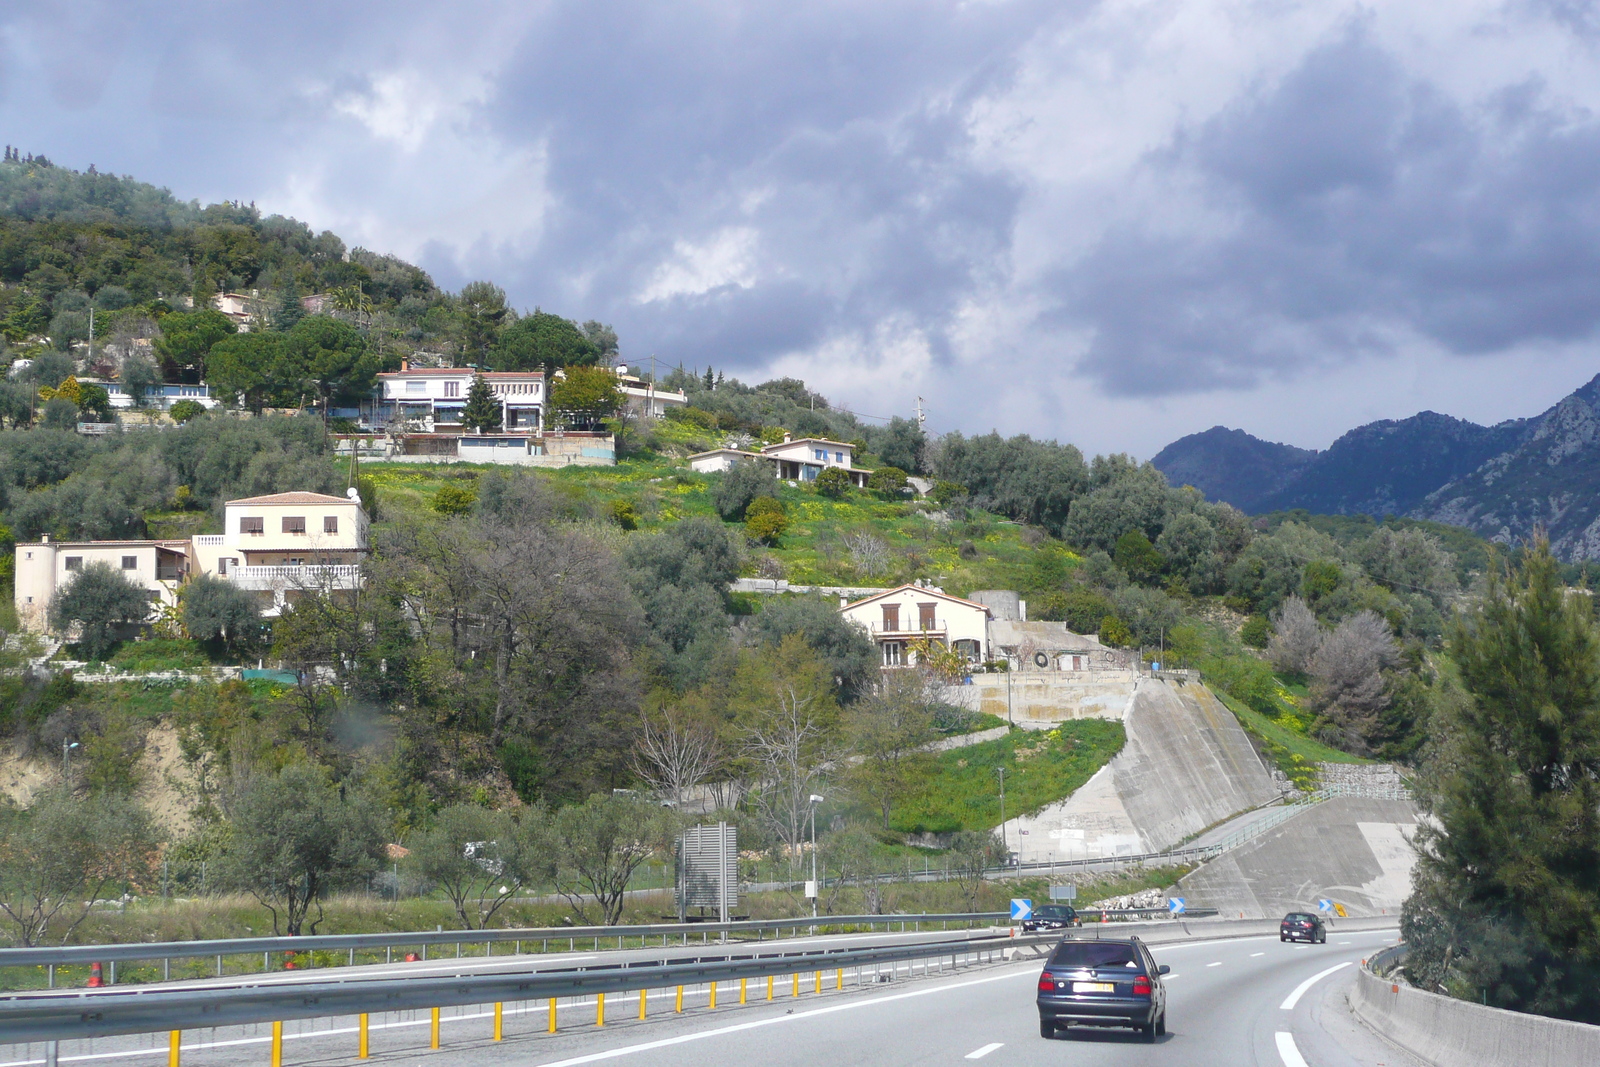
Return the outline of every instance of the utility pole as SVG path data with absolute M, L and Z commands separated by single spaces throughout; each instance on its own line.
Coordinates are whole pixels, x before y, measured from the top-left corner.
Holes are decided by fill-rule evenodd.
M 818 805 L 825 800 L 823 796 L 812 794 L 809 798 L 811 830 L 812 902 L 813 919 L 818 917 L 818 899 L 820 895 L 820 885 L 818 881 L 815 818 Z
M 1005 854 L 1002 866 L 1009 866 L 1009 851 L 1008 838 L 1006 830 L 1005 801 L 1004 785 L 1006 768 L 1002 766 L 996 768 L 996 772 L 999 777 L 1000 793 L 1001 823 L 1003 849 Z

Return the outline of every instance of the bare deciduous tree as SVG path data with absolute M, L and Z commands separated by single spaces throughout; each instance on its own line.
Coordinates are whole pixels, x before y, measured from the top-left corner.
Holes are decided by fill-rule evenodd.
M 653 788 L 662 798 L 680 807 L 693 788 L 705 782 L 724 767 L 726 760 L 722 743 L 713 725 L 680 708 L 666 705 L 654 712 L 644 712 L 640 718 L 640 729 L 631 758 L 631 764 L 636 774 Z
M 1276 668 L 1283 671 L 1306 673 L 1325 636 L 1314 614 L 1300 597 L 1290 597 L 1281 607 L 1274 617 L 1274 630 L 1268 646 L 1268 657 Z
M 761 701 L 748 717 L 740 750 L 751 766 L 752 787 L 748 800 L 786 846 L 792 863 L 798 857 L 807 829 L 811 795 L 820 789 L 826 771 L 834 756 L 833 743 L 837 711 L 828 695 L 828 680 L 814 669 L 790 678 L 776 678 L 766 689 Z M 800 635 L 790 635 L 771 654 L 780 660 L 797 661 L 808 651 Z
M 871 576 L 882 573 L 888 569 L 892 555 L 889 545 L 883 539 L 865 531 L 846 534 L 842 539 L 851 556 L 852 562 L 861 574 Z
M 849 779 L 859 793 L 878 808 L 884 829 L 888 829 L 894 804 L 913 790 L 933 758 L 923 748 L 935 738 L 934 711 L 940 692 L 938 676 L 918 669 L 888 672 L 873 692 L 850 708 L 846 721 L 846 733 L 856 759 L 850 766 Z

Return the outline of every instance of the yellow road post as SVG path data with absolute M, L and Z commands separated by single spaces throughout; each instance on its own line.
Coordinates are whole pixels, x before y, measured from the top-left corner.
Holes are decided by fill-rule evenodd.
M 358 1049 L 357 1058 L 364 1059 L 369 1058 L 369 1017 L 367 1013 L 360 1013 L 358 1017 Z
M 843 971 L 840 967 L 836 972 L 836 991 L 843 991 Z
M 605 1025 L 605 993 L 598 993 L 596 996 L 596 1027 L 602 1027 Z
M 796 971 L 793 975 L 792 990 L 792 997 L 800 997 L 800 973 Z
M 740 992 L 739 1001 L 740 1005 L 745 1005 L 747 1001 L 747 979 L 741 978 L 740 983 Z
M 642 1021 L 646 1019 L 647 1007 L 647 990 L 641 990 L 639 996 L 639 1019 Z
M 774 986 L 775 980 L 774 976 L 769 975 L 767 982 L 767 993 L 766 998 L 769 1002 L 774 999 Z
M 717 985 L 715 981 L 709 982 L 709 1009 L 714 1010 L 716 1006 Z
M 180 1067 L 180 1052 L 181 1032 L 178 1030 L 171 1030 L 169 1037 L 169 1052 L 168 1063 L 169 1067 Z
M 430 1048 L 436 1050 L 440 1048 L 440 1009 L 436 1007 L 431 1009 L 430 1030 Z
M 548 1032 L 553 1034 L 557 1032 L 557 998 L 551 997 L 548 1003 Z
M 675 1011 L 680 1014 L 683 1010 L 683 985 L 676 986 L 676 996 Z
M 498 1041 L 503 1039 L 503 1002 L 496 1002 L 494 1005 L 493 1018 L 493 1040 Z
M 271 1050 L 271 1067 L 282 1067 L 282 1021 L 275 1021 L 272 1025 Z
M 814 993 L 820 994 L 822 990 L 822 972 L 819 970 L 815 972 Z

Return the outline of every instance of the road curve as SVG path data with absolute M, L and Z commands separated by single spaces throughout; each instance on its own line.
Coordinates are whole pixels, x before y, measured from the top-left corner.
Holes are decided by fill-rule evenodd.
M 1420 1067 L 1351 1020 L 1342 997 L 1361 959 L 1394 941 L 1394 930 L 1332 932 L 1326 946 L 1284 945 L 1274 935 L 1152 946 L 1159 961 L 1171 966 L 1168 1034 L 1152 1047 L 1123 1032 L 1073 1031 L 1050 1041 L 1039 1037 L 1032 997 L 1039 960 L 966 970 L 942 977 L 902 979 L 860 992 L 791 995 L 782 985 L 769 1005 L 757 983 L 751 983 L 751 1005 L 738 1007 L 736 989 L 722 988 L 718 1010 L 708 1011 L 705 994 L 689 994 L 684 1015 L 674 1015 L 670 992 L 651 995 L 649 1022 L 637 1021 L 637 995 L 608 997 L 606 1028 L 594 1028 L 594 1004 L 562 1004 L 560 1033 L 548 1035 L 544 1005 L 507 1006 L 505 1042 L 491 1043 L 484 1008 L 445 1012 L 441 1050 L 430 1052 L 427 1012 L 373 1018 L 371 1060 L 468 1067 L 491 1060 L 520 1067 L 571 1067 L 592 1063 L 665 1067 L 761 1064 L 765 1067 L 868 1067 L 977 1062 L 987 1067 L 1178 1064 L 1188 1067 Z M 286 1025 L 284 1063 L 357 1064 L 351 1019 Z M 185 1034 L 183 1064 L 212 1067 L 266 1063 L 265 1027 Z M 164 1035 L 63 1044 L 60 1063 L 155 1065 L 168 1050 Z M 42 1046 L 0 1046 L 0 1067 L 43 1063 Z

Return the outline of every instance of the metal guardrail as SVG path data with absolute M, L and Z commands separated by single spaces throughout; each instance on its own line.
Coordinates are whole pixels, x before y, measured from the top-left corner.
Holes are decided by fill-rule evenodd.
M 424 948 L 431 946 L 518 943 L 541 942 L 569 941 L 574 949 L 579 941 L 593 939 L 597 950 L 602 940 L 650 939 L 683 936 L 687 945 L 689 935 L 756 933 L 758 942 L 765 933 L 816 927 L 885 927 L 942 923 L 1010 922 L 1008 912 L 974 912 L 904 915 L 828 916 L 773 920 L 748 920 L 723 923 L 680 923 L 616 926 L 532 928 L 240 938 L 202 941 L 158 942 L 0 949 L 0 967 L 83 965 L 101 963 L 219 957 L 227 956 L 316 951 L 347 951 L 406 948 Z
M 24 994 L 0 999 L 0 1032 L 13 1042 L 99 1037 L 303 1019 L 634 991 L 725 980 L 795 974 L 857 968 L 907 961 L 951 958 L 953 966 L 971 957 L 991 961 L 1011 947 L 1055 939 L 1054 935 L 1029 938 L 996 937 L 978 941 L 940 942 L 887 947 L 718 956 L 688 960 L 604 965 L 554 971 L 463 975 L 427 978 L 355 978 L 325 982 L 264 985 L 244 982 L 199 989 L 122 989 Z

